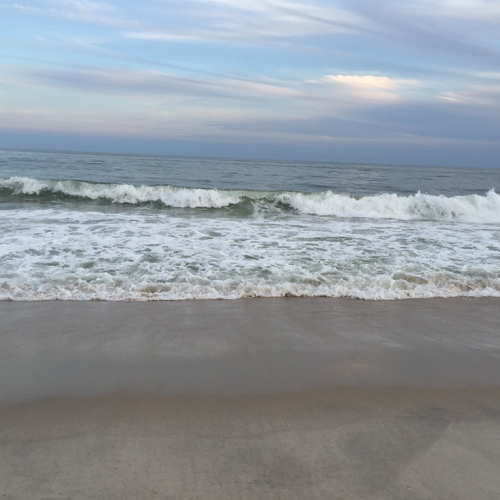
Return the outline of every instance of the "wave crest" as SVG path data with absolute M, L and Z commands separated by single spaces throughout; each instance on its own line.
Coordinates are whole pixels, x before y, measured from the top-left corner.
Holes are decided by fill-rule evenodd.
M 473 222 L 500 222 L 500 197 L 494 190 L 490 190 L 485 196 L 475 195 L 449 197 L 423 194 L 419 192 L 409 196 L 402 196 L 386 193 L 378 195 L 355 198 L 350 196 L 335 194 L 330 191 L 316 194 L 291 194 L 285 193 L 280 196 L 284 203 L 288 203 L 294 208 L 303 213 L 318 215 L 326 215 L 351 218 L 376 218 L 406 220 L 415 220 L 422 219 Z
M 236 192 L 207 189 L 186 188 L 167 185 L 143 185 L 137 186 L 129 184 L 108 184 L 69 180 L 41 180 L 24 177 L 13 177 L 0 180 L 0 187 L 9 190 L 16 195 L 22 194 L 27 195 L 60 194 L 71 197 L 93 200 L 106 200 L 114 203 L 135 204 L 158 202 L 170 207 L 183 208 L 220 208 L 239 203 L 241 199 Z
M 491 190 L 483 196 L 479 195 L 455 196 L 451 197 L 424 194 L 419 192 L 409 196 L 401 196 L 394 193 L 389 193 L 360 197 L 326 191 L 317 193 L 254 191 L 246 190 L 228 190 L 180 187 L 168 185 L 137 185 L 112 183 L 109 184 L 70 180 L 42 180 L 23 177 L 12 177 L 7 179 L 0 179 L 0 189 L 11 195 L 34 195 L 48 198 L 61 195 L 82 200 L 101 200 L 113 203 L 133 204 L 160 203 L 167 207 L 184 208 L 223 208 L 249 201 L 255 205 L 265 203 L 272 206 L 295 210 L 304 214 L 345 218 L 391 219 L 404 220 L 434 220 L 491 223 L 500 223 L 500 195 Z

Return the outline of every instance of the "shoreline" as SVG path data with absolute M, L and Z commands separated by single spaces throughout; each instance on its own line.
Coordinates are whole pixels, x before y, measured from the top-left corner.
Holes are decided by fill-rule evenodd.
M 407 296 L 403 298 L 394 298 L 390 299 L 384 298 L 366 298 L 351 296 L 303 295 L 294 295 L 293 294 L 280 296 L 248 296 L 224 298 L 202 298 L 198 297 L 188 298 L 156 298 L 134 299 L 102 299 L 97 297 L 88 299 L 73 298 L 67 299 L 56 298 L 46 299 L 16 299 L 10 298 L 0 299 L 0 303 L 54 303 L 52 302 L 73 303 L 101 302 L 108 303 L 176 303 L 191 302 L 232 301 L 260 300 L 314 300 L 318 299 L 329 300 L 371 302 L 378 302 L 387 303 L 405 301 L 457 300 L 500 300 L 500 296 L 494 295 L 485 295 L 471 296 L 467 295 L 447 296 L 423 297 L 417 297 Z
M 313 293 L 285 292 L 281 295 L 244 294 L 240 295 L 212 295 L 207 294 L 201 295 L 182 294 L 175 296 L 163 294 L 163 292 L 136 292 L 130 295 L 124 294 L 102 298 L 96 295 L 72 295 L 72 292 L 65 290 L 49 295 L 14 297 L 5 295 L 0 297 L 0 303 L 8 302 L 25 303 L 58 302 L 75 303 L 95 302 L 118 303 L 157 303 L 170 302 L 174 303 L 185 302 L 224 301 L 257 300 L 314 300 L 318 299 L 335 300 L 356 300 L 364 302 L 385 302 L 443 300 L 464 299 L 468 300 L 495 299 L 500 299 L 500 291 L 489 289 L 487 294 L 459 294 L 426 296 L 428 295 L 412 295 L 413 290 L 390 290 L 390 293 L 398 293 L 402 295 L 390 295 L 382 293 L 384 289 L 378 290 L 382 294 L 369 296 L 362 294 L 363 290 L 359 289 L 354 291 L 352 295 L 344 294 L 340 295 L 324 293 Z

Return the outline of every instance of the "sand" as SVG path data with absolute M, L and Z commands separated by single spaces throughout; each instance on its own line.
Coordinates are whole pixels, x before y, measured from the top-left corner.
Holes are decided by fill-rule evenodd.
M 250 499 L 257 498 L 288 499 L 496 499 L 500 497 L 500 299 L 444 299 L 373 302 L 351 300 L 291 299 L 146 303 L 62 302 L 0 303 L 0 499 Z

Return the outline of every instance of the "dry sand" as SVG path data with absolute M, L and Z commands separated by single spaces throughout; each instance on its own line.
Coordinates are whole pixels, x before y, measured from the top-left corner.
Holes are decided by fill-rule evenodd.
M 0 303 L 0 499 L 278 499 L 500 499 L 500 299 L 439 299 L 389 302 L 319 299 L 279 299 L 167 303 Z

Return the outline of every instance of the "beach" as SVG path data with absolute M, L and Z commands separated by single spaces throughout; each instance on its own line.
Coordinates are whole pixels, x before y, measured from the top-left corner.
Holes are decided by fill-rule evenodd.
M 314 298 L 284 298 L 223 301 L 144 302 L 54 301 L 0 303 L 0 350 L 2 383 L 0 389 L 0 492 L 6 499 L 236 498 L 455 499 L 495 499 L 500 493 L 500 301 L 496 298 L 468 298 L 390 301 Z
M 26 0 L 0 4 L 0 500 L 500 500 L 500 69 L 500 0 L 416 1 L 263 0 L 259 1 L 211 0 L 121 2 L 114 0 Z

